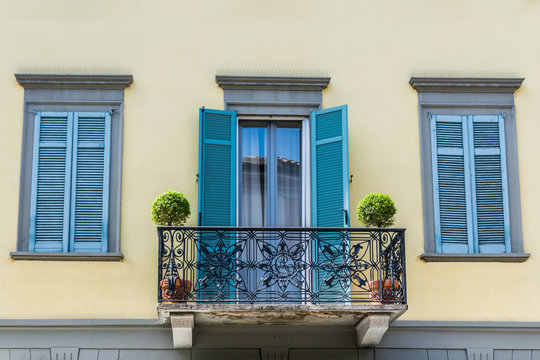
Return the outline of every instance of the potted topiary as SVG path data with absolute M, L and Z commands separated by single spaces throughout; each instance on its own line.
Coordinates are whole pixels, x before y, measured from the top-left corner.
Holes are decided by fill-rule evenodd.
M 357 209 L 358 220 L 368 227 L 389 227 L 394 223 L 397 210 L 393 201 L 387 194 L 377 193 L 372 193 L 365 196 L 359 203 Z M 390 265 L 388 259 L 385 260 L 383 268 L 383 278 L 370 281 L 367 285 L 373 303 L 378 304 L 394 302 L 396 292 L 399 288 L 399 281 L 390 274 Z M 383 254 L 383 258 L 387 258 L 387 254 Z
M 170 190 L 159 195 L 155 200 L 152 205 L 151 211 L 152 219 L 157 225 L 178 226 L 182 226 L 190 215 L 190 205 L 188 200 L 183 193 Z
M 183 193 L 170 190 L 159 195 L 153 203 L 151 209 L 151 213 L 152 219 L 156 225 L 177 226 L 182 226 L 190 215 L 190 205 L 188 200 Z M 162 294 L 162 298 L 167 303 L 182 302 L 187 299 L 192 287 L 191 281 L 179 277 L 173 261 L 171 261 L 166 278 L 160 281 L 160 286 Z

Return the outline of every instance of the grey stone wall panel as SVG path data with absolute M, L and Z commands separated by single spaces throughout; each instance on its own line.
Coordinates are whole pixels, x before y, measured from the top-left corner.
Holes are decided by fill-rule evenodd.
M 31 356 L 30 349 L 11 349 L 11 355 L 10 353 L 11 359 L 12 360 L 31 360 Z
M 358 359 L 361 360 L 375 360 L 375 350 L 371 348 L 362 348 L 358 350 Z
M 358 360 L 358 351 L 355 349 L 290 349 L 289 352 L 289 360 L 333 360 L 337 359 L 342 360 Z
M 447 351 L 445 350 L 428 350 L 428 359 L 431 360 L 448 360 Z
M 514 350 L 512 356 L 512 360 L 532 360 L 532 351 L 528 350 Z M 540 344 L 537 345 L 540 346 Z
M 464 350 L 447 350 L 447 352 L 448 360 L 467 360 L 466 351 Z
M 119 360 L 191 360 L 191 350 L 120 350 L 119 356 Z
M 217 359 L 222 360 L 260 360 L 260 353 L 259 349 L 214 349 L 210 350 L 193 350 L 191 360 L 215 360 Z
M 34 360 L 51 360 L 51 353 L 50 349 L 31 349 L 31 359 Z
M 79 353 L 79 360 L 98 360 L 98 358 L 99 350 L 95 349 L 81 349 Z
M 98 360 L 118 360 L 119 356 L 119 351 L 117 350 L 99 350 Z
M 376 349 L 375 352 L 376 356 L 376 360 L 428 360 L 427 350 L 411 349 Z

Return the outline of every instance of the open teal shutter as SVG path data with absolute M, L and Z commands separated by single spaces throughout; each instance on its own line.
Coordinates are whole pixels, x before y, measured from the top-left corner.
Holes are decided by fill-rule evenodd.
M 73 163 L 72 171 L 71 217 L 70 236 L 70 250 L 76 252 L 108 252 L 108 223 L 109 191 L 111 119 L 110 113 L 74 113 Z
M 311 113 L 311 155 L 312 177 L 312 226 L 317 227 L 349 227 L 348 154 L 347 105 L 338 107 L 318 111 Z M 348 257 L 350 242 L 348 234 L 344 232 L 320 232 L 313 242 L 313 255 L 317 266 L 313 272 L 313 289 L 320 294 L 315 296 L 321 302 L 340 302 L 349 301 L 350 295 L 350 288 L 342 283 L 343 273 L 339 273 Z
M 475 225 L 475 252 L 486 253 L 500 253 L 511 252 L 510 239 L 508 193 L 506 166 L 506 156 L 504 132 L 504 117 L 495 116 L 469 116 L 468 120 L 470 132 L 469 136 L 471 147 L 471 152 L 474 151 L 471 168 L 475 186 L 472 187 L 473 195 L 473 217 Z
M 69 210 L 69 202 L 71 178 L 71 169 L 72 113 L 37 112 L 35 116 L 33 157 L 30 230 L 29 235 L 29 251 L 44 252 L 68 252 Z
M 199 138 L 199 196 L 198 207 L 199 217 L 198 221 L 200 226 L 236 226 L 236 141 L 237 121 L 236 112 L 206 109 L 202 108 L 199 112 L 200 117 Z M 222 254 L 223 261 L 230 260 L 220 265 L 230 267 L 230 271 L 234 274 L 236 257 L 231 254 L 231 246 L 234 241 L 235 232 L 210 232 L 199 231 L 197 244 L 198 250 L 198 263 L 197 284 L 198 300 L 204 301 L 231 298 L 231 294 L 234 290 L 229 278 L 217 279 L 212 264 L 217 253 Z
M 312 227 L 338 227 L 349 226 L 349 216 L 348 145 L 347 122 L 347 105 L 318 111 L 311 113 L 311 137 L 312 181 Z
M 236 226 L 236 220 L 236 112 L 206 109 L 202 108 L 199 113 L 200 117 L 199 144 L 199 226 Z
M 472 209 L 470 187 L 469 152 L 466 116 L 431 115 L 431 136 L 433 183 L 436 251 L 440 253 L 470 253 L 474 252 L 473 242 Z

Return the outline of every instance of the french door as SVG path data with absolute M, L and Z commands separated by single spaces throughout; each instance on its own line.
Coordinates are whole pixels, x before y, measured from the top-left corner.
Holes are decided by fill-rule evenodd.
M 306 271 L 298 271 L 298 266 L 309 253 L 308 244 L 302 233 L 279 230 L 288 227 L 300 227 L 305 225 L 306 174 L 303 134 L 301 121 L 246 121 L 240 123 L 239 146 L 240 163 L 239 186 L 239 220 L 241 226 L 266 227 L 275 227 L 276 231 L 257 232 L 256 239 L 248 239 L 246 243 L 245 255 L 253 261 L 255 256 L 257 262 L 256 269 L 246 270 L 241 275 L 249 293 L 256 293 L 259 301 L 268 298 L 297 303 L 302 300 L 306 282 Z

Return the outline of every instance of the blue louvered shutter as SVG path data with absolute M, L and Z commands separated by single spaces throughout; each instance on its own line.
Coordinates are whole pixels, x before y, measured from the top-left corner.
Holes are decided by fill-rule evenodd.
M 31 209 L 29 239 L 29 251 L 44 252 L 63 252 L 68 251 L 69 205 L 71 173 L 72 113 L 37 112 L 35 115 L 31 201 Z
M 311 113 L 311 138 L 312 194 L 312 226 L 317 227 L 341 227 L 349 225 L 348 212 L 349 214 L 348 147 L 347 120 L 347 105 L 318 111 Z
M 108 222 L 110 158 L 111 126 L 111 117 L 109 113 L 74 113 L 74 133 L 72 163 L 71 221 L 70 232 L 70 251 L 77 252 L 106 252 L 108 247 Z
M 431 133 L 434 209 L 435 229 L 436 251 L 440 253 L 474 253 L 473 238 L 471 193 L 470 186 L 470 175 L 467 116 L 431 115 Z
M 475 186 L 472 187 L 473 197 L 473 216 L 475 227 L 475 252 L 486 253 L 511 253 L 509 219 L 508 190 L 506 168 L 506 156 L 504 130 L 504 117 L 495 115 L 491 116 L 468 116 L 469 133 L 471 148 L 474 155 L 471 159 L 471 168 Z
M 311 155 L 312 177 L 312 223 L 314 227 L 349 227 L 348 154 L 347 105 L 338 107 L 318 111 L 311 113 Z M 313 287 L 319 302 L 344 302 L 350 300 L 350 289 L 342 286 L 341 280 L 343 265 L 347 260 L 350 244 L 350 240 L 347 232 L 319 232 L 317 237 L 313 241 L 313 254 L 316 264 L 313 274 Z
M 200 226 L 236 226 L 236 141 L 237 121 L 236 112 L 206 109 L 202 108 L 199 112 L 200 119 L 199 136 L 199 194 L 198 209 L 199 217 L 198 221 Z M 230 278 L 219 279 L 214 272 L 213 264 L 216 253 L 230 253 L 234 242 L 234 233 L 220 231 L 219 236 L 213 231 L 205 232 L 199 230 L 197 244 L 198 252 L 197 295 L 199 301 L 207 301 L 231 298 L 234 288 L 229 284 Z M 227 264 L 222 262 L 222 266 L 230 267 L 230 271 L 234 273 L 235 263 L 231 262 Z
M 235 112 L 206 109 L 200 109 L 199 152 L 199 226 L 236 226 L 236 133 L 237 121 Z

